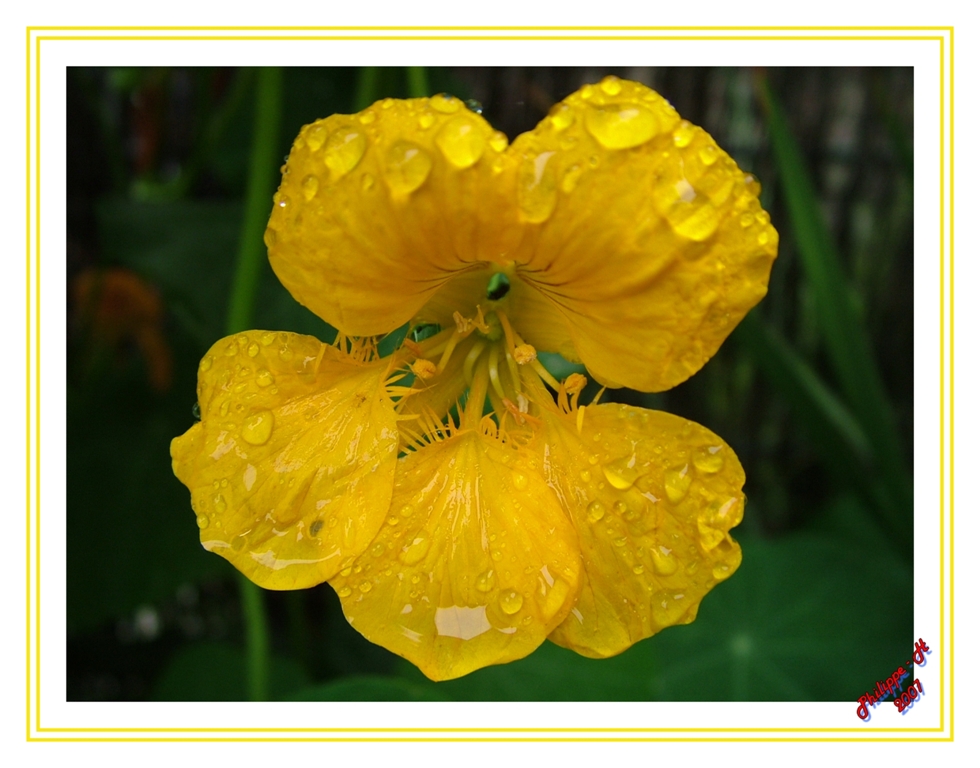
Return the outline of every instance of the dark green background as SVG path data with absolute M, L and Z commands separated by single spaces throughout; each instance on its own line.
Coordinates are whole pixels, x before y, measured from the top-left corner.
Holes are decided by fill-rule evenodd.
M 675 390 L 655 396 L 620 390 L 607 397 L 681 414 L 710 428 L 732 445 L 747 469 L 745 523 L 734 532 L 745 551 L 741 569 L 707 596 L 693 625 L 668 629 L 611 660 L 589 660 L 547 643 L 527 659 L 438 685 L 350 629 L 328 585 L 297 593 L 265 593 L 273 646 L 271 694 L 274 698 L 324 700 L 853 700 L 908 657 L 913 638 L 911 463 L 912 429 L 912 69 L 501 69 L 427 70 L 429 89 L 481 101 L 486 119 L 512 137 L 533 127 L 553 103 L 583 84 L 611 73 L 651 84 L 763 182 L 763 201 L 782 239 L 767 297 L 701 372 Z M 156 288 L 168 307 L 164 330 L 176 360 L 173 386 L 163 394 L 150 389 L 141 358 L 131 345 L 100 355 L 69 300 L 68 417 L 68 700 L 225 700 L 246 698 L 242 619 L 235 576 L 228 562 L 201 549 L 187 491 L 170 472 L 169 441 L 192 425 L 197 361 L 223 335 L 251 148 L 256 73 L 249 69 L 73 69 L 68 71 L 68 278 L 92 267 L 127 266 Z M 282 156 L 303 124 L 335 112 L 351 112 L 364 97 L 407 96 L 405 69 L 351 69 L 286 69 L 283 82 Z M 331 329 L 292 300 L 264 263 L 253 328 L 290 329 L 330 339 Z

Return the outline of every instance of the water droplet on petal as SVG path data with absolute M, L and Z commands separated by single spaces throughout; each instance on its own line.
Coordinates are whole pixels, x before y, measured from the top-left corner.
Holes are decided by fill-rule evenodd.
M 358 117 L 360 123 L 365 125 L 373 123 L 377 117 L 373 111 L 363 111 Z
M 582 169 L 579 165 L 575 164 L 568 167 L 563 174 L 561 185 L 562 191 L 566 193 L 571 193 L 576 186 L 582 174 Z
M 403 195 L 409 194 L 419 188 L 426 180 L 431 170 L 432 161 L 428 154 L 420 146 L 404 140 L 394 142 L 386 153 L 385 172 L 385 178 L 391 191 L 396 194 Z
M 257 356 L 259 351 L 259 346 L 253 342 L 248 345 L 247 352 L 248 356 L 253 358 Z
M 364 581 L 358 586 L 359 591 L 366 594 L 372 589 L 372 585 L 370 581 Z
M 515 590 L 511 589 L 501 593 L 499 597 L 499 604 L 502 611 L 508 615 L 512 615 L 518 612 L 521 608 L 523 604 L 523 596 Z
M 413 514 L 414 508 L 410 505 L 405 504 L 401 507 L 399 511 L 402 517 L 408 518 Z
M 710 144 L 708 144 L 701 148 L 698 155 L 702 163 L 707 166 L 711 165 L 718 159 L 719 155 L 717 148 Z
M 326 128 L 321 124 L 313 124 L 304 135 L 305 141 L 311 151 L 316 152 L 323 144 L 326 137 Z
M 247 418 L 243 424 L 241 434 L 243 440 L 253 445 L 263 445 L 269 440 L 274 426 L 274 417 L 271 411 L 265 410 L 258 412 Z
M 225 512 L 227 508 L 227 505 L 223 496 L 219 494 L 215 497 L 214 502 L 214 508 L 217 513 L 221 514 Z
M 361 178 L 361 187 L 364 192 L 368 192 L 373 188 L 375 183 L 374 178 L 370 173 L 364 173 Z
M 563 131 L 573 124 L 575 119 L 575 112 L 568 104 L 556 104 L 549 113 L 549 118 L 552 126 L 558 131 Z
M 430 544 L 429 538 L 424 535 L 420 534 L 413 539 L 411 543 L 404 547 L 398 558 L 406 565 L 414 565 L 420 562 L 425 556 L 428 551 Z
M 641 575 L 644 571 L 644 567 L 642 564 L 638 564 L 634 566 L 632 570 L 635 575 Z
M 605 513 L 605 507 L 598 501 L 592 501 L 587 508 L 587 518 L 590 523 L 595 523 L 601 520 Z
M 260 338 L 260 343 L 264 346 L 268 346 L 272 344 L 275 340 L 277 334 L 274 332 L 265 332 Z
M 315 175 L 311 174 L 305 177 L 301 185 L 304 196 L 307 201 L 310 201 L 317 193 L 319 186 L 319 180 Z
M 603 472 L 607 480 L 611 486 L 619 490 L 625 490 L 631 487 L 639 476 L 639 472 L 635 465 L 637 460 L 635 454 L 628 457 L 621 458 L 603 466 Z
M 683 148 L 689 145 L 695 134 L 696 127 L 686 120 L 682 120 L 678 125 L 673 134 L 673 140 L 676 147 Z
M 496 585 L 496 578 L 493 570 L 491 569 L 480 575 L 478 577 L 476 581 L 476 589 L 482 592 L 488 592 Z
M 348 597 L 352 594 L 352 590 L 349 586 L 345 586 L 339 589 L 337 593 L 339 597 L 344 598 Z
M 206 528 L 209 524 L 209 518 L 205 515 L 198 515 L 196 519 L 197 526 L 201 529 Z
M 726 564 L 721 564 L 714 567 L 712 571 L 713 577 L 718 580 L 723 580 L 728 578 L 732 572 L 730 566 Z
M 444 114 L 451 114 L 457 112 L 460 106 L 460 102 L 456 99 L 448 94 L 443 93 L 433 96 L 428 100 L 433 109 Z
M 682 500 L 687 493 L 691 483 L 692 477 L 688 470 L 688 465 L 685 464 L 682 468 L 668 470 L 665 474 L 665 489 L 668 499 L 675 504 Z
M 201 361 L 199 368 L 200 372 L 206 372 L 212 367 L 213 363 L 213 358 L 209 355 L 204 357 Z
M 468 168 L 475 164 L 481 157 L 486 145 L 486 139 L 475 120 L 466 115 L 461 115 L 446 122 L 436 136 L 436 143 L 448 161 L 458 168 L 463 169 Z
M 653 112 L 640 105 L 617 105 L 613 104 L 593 108 L 586 112 L 586 128 L 599 143 L 609 149 L 622 149 L 635 147 L 643 144 L 655 136 L 659 130 L 658 121 Z
M 489 144 L 494 151 L 498 153 L 502 152 L 508 147 L 508 140 L 506 135 L 500 131 L 496 131 L 490 135 L 488 142 Z
M 332 172 L 334 178 L 340 178 L 355 168 L 363 156 L 367 146 L 367 140 L 365 135 L 361 130 L 354 128 L 342 128 L 332 133 L 326 143 L 324 161 Z
M 721 470 L 724 464 L 724 460 L 720 446 L 703 446 L 695 451 L 693 457 L 693 462 L 698 471 L 707 474 L 711 474 L 716 473 Z
M 552 213 L 557 202 L 557 186 L 555 178 L 555 164 L 551 161 L 556 152 L 548 151 L 531 158 L 526 156 L 520 168 L 518 183 L 518 203 L 525 220 L 532 223 L 539 223 L 546 220 Z
M 261 387 L 266 387 L 270 385 L 274 382 L 274 378 L 270 372 L 266 369 L 262 369 L 256 373 L 256 384 Z
M 528 486 L 528 477 L 523 473 L 515 470 L 512 474 L 512 480 L 516 489 L 523 490 Z
M 620 79 L 610 74 L 601 81 L 600 86 L 603 92 L 610 96 L 615 96 L 621 92 L 622 88 Z
M 753 224 L 754 220 L 754 216 L 749 213 L 743 213 L 738 221 L 743 228 L 747 228 Z
M 678 565 L 676 558 L 671 554 L 671 550 L 663 546 L 652 548 L 651 554 L 655 570 L 659 575 L 668 576 L 676 572 Z

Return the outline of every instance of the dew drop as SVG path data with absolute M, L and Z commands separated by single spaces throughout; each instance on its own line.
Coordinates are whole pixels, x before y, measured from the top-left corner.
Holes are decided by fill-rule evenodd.
M 523 596 L 512 588 L 501 593 L 499 597 L 499 604 L 501 609 L 505 614 L 510 615 L 516 614 L 521 608 L 523 604 Z
M 719 564 L 714 567 L 712 571 L 713 577 L 718 580 L 723 580 L 728 578 L 732 573 L 730 566 L 726 564 Z
M 464 169 L 471 167 L 481 158 L 486 145 L 486 138 L 479 129 L 479 125 L 469 115 L 460 115 L 446 122 L 436 135 L 435 141 L 448 161 L 457 168 Z
M 377 541 L 371 549 L 371 553 L 375 558 L 379 557 L 384 554 L 385 548 L 383 543 Z
M 655 136 L 659 129 L 657 118 L 651 111 L 640 105 L 617 105 L 613 104 L 593 108 L 586 112 L 586 127 L 590 134 L 603 146 L 609 149 L 622 149 L 635 147 L 643 144 Z
M 399 517 L 392 515 L 387 518 L 387 523 L 392 526 L 396 526 L 399 522 Z
M 587 483 L 591 481 L 592 477 L 590 471 L 586 469 L 580 472 L 580 477 L 583 482 Z
M 209 524 L 209 518 L 205 515 L 197 515 L 196 520 L 197 526 L 202 529 L 206 528 Z
M 629 489 L 634 483 L 639 475 L 639 472 L 636 468 L 636 458 L 635 454 L 628 457 L 624 457 L 603 466 L 603 472 L 607 480 L 612 487 L 621 490 Z
M 314 174 L 309 174 L 303 180 L 301 186 L 303 194 L 306 200 L 309 201 L 316 195 L 319 187 L 319 180 Z
M 426 130 L 434 124 L 435 120 L 435 116 L 431 112 L 426 112 L 421 114 L 418 121 L 419 126 L 422 130 Z
M 361 184 L 362 190 L 366 192 L 370 191 L 374 187 L 375 183 L 374 177 L 369 173 L 364 173 L 361 178 Z
M 488 141 L 489 145 L 495 152 L 500 153 L 506 149 L 508 145 L 508 140 L 506 135 L 500 131 L 494 131 L 491 135 Z
M 263 346 L 267 346 L 271 345 L 276 338 L 277 333 L 273 332 L 267 332 L 260 337 L 260 342 Z
M 567 194 L 572 192 L 576 186 L 582 174 L 582 169 L 579 165 L 575 164 L 568 167 L 564 172 L 561 183 L 561 190 Z
M 365 594 L 372 590 L 372 585 L 370 581 L 365 581 L 360 584 L 358 588 L 360 592 Z
M 551 124 L 556 131 L 563 131 L 572 125 L 575 119 L 575 113 L 572 107 L 566 104 L 559 104 L 552 108 L 549 117 Z
M 414 508 L 410 505 L 405 504 L 401 507 L 399 511 L 402 517 L 408 518 L 413 514 Z
M 610 96 L 616 96 L 621 92 L 622 88 L 621 82 L 619 78 L 610 74 L 602 80 L 600 84 L 601 91 Z
M 238 354 L 238 346 L 236 342 L 232 340 L 225 348 L 224 352 L 225 356 L 230 357 L 234 356 Z
M 724 464 L 724 460 L 720 446 L 704 446 L 696 450 L 693 455 L 693 462 L 698 471 L 707 474 L 711 474 L 716 473 L 721 470 Z
M 357 166 L 364 154 L 367 146 L 367 140 L 365 134 L 357 128 L 343 128 L 333 132 L 327 140 L 324 157 L 324 161 L 331 171 L 334 178 L 340 178 L 352 170 Z
M 293 358 L 293 352 L 287 345 L 283 345 L 280 349 L 278 355 L 282 361 L 287 362 Z
M 385 178 L 392 192 L 399 195 L 407 195 L 420 187 L 426 180 L 431 170 L 432 161 L 428 154 L 419 146 L 408 141 L 398 140 L 388 149 L 384 168 Z
M 339 589 L 337 593 L 339 597 L 344 598 L 348 597 L 352 594 L 352 590 L 349 586 L 345 586 Z
M 493 561 L 498 562 L 502 559 L 503 555 L 502 551 L 499 549 L 493 549 L 490 554 Z
M 429 102 L 433 109 L 444 114 L 451 114 L 457 112 L 460 106 L 460 102 L 449 94 L 441 93 L 430 98 Z
M 257 372 L 256 382 L 259 387 L 266 387 L 270 385 L 274 382 L 274 378 L 270 372 L 266 369 L 262 369 Z
M 750 213 L 743 213 L 739 219 L 740 227 L 747 228 L 753 224 L 754 220 L 754 216 Z
M 225 512 L 227 508 L 227 505 L 223 496 L 219 494 L 215 497 L 214 502 L 214 508 L 217 513 L 221 514 Z
M 689 145 L 694 136 L 696 131 L 696 127 L 686 120 L 682 120 L 673 133 L 673 140 L 676 147 L 683 148 Z
M 587 508 L 587 518 L 590 523 L 595 523 L 601 520 L 605 513 L 605 507 L 598 501 L 592 501 Z
M 248 345 L 247 352 L 248 356 L 253 358 L 257 356 L 259 351 L 259 346 L 253 342 Z
M 627 542 L 627 538 L 622 536 L 613 539 L 613 544 L 618 548 L 624 547 Z
M 264 410 L 258 412 L 247 418 L 243 424 L 241 434 L 243 440 L 253 445 L 264 445 L 269 439 L 273 430 L 274 422 L 274 417 L 271 411 Z
M 424 535 L 420 535 L 414 538 L 412 542 L 403 548 L 399 556 L 399 560 L 407 565 L 414 565 L 420 562 L 425 556 L 428 551 L 430 544 L 429 538 Z
M 687 493 L 691 483 L 692 477 L 688 470 L 688 465 L 685 464 L 682 468 L 668 470 L 665 474 L 665 489 L 667 497 L 671 502 L 676 504 L 684 498 Z
M 321 124 L 315 124 L 309 128 L 304 137 L 306 143 L 310 150 L 314 152 L 318 151 L 323 144 L 326 138 L 326 128 Z
M 477 577 L 476 584 L 476 589 L 481 592 L 488 592 L 496 585 L 496 578 L 493 570 L 491 569 L 481 574 Z
M 557 202 L 557 188 L 554 165 L 551 161 L 556 152 L 549 151 L 541 153 L 533 158 L 525 157 L 519 170 L 518 189 L 518 203 L 525 220 L 532 223 L 544 222 L 552 213 Z
M 716 147 L 710 144 L 708 144 L 700 149 L 698 155 L 702 163 L 706 166 L 710 166 L 717 160 L 719 155 Z
M 671 550 L 665 547 L 662 546 L 651 549 L 651 554 L 654 568 L 658 574 L 665 576 L 671 575 L 677 571 L 678 565 L 676 558 L 671 554 Z
M 617 500 L 613 505 L 612 509 L 614 513 L 621 516 L 625 513 L 629 511 L 627 506 L 623 501 Z
M 517 490 L 525 490 L 528 484 L 528 478 L 526 474 L 515 470 L 512 474 L 512 482 Z
M 213 363 L 213 358 L 209 355 L 203 358 L 200 363 L 199 370 L 202 372 L 206 372 L 212 367 Z
M 757 241 L 760 246 L 766 245 L 769 241 L 769 236 L 767 232 L 763 231 L 758 236 Z
M 644 566 L 642 564 L 638 564 L 634 566 L 632 570 L 635 575 L 639 575 L 643 574 L 644 570 Z

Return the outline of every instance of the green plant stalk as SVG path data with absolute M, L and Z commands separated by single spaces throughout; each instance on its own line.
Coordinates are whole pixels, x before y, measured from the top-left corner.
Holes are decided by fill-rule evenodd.
M 270 199 L 278 167 L 279 135 L 282 107 L 282 72 L 280 68 L 264 68 L 259 71 L 257 79 L 253 140 L 246 191 L 244 214 L 226 324 L 227 334 L 234 334 L 251 326 L 257 288 L 265 253 L 263 236 L 270 209 Z M 252 701 L 263 701 L 268 699 L 270 655 L 268 624 L 261 589 L 241 575 L 240 590 L 245 627 L 247 690 Z
M 421 98 L 430 96 L 426 67 L 412 66 L 407 68 L 406 74 L 408 86 L 408 93 L 411 98 Z
M 378 67 L 369 66 L 360 68 L 354 99 L 353 111 L 358 112 L 368 107 L 377 99 L 380 74 Z
M 888 498 L 882 510 L 892 529 L 910 529 L 912 521 L 912 485 L 908 468 L 901 453 L 900 440 L 885 388 L 875 363 L 871 344 L 861 319 L 856 300 L 820 211 L 816 195 L 801 152 L 790 131 L 784 115 L 766 81 L 762 79 L 760 88 L 763 104 L 768 114 L 772 143 L 793 228 L 793 233 L 807 279 L 815 295 L 821 332 L 843 393 L 856 419 L 861 423 L 874 451 L 877 466 L 873 471 L 885 477 Z

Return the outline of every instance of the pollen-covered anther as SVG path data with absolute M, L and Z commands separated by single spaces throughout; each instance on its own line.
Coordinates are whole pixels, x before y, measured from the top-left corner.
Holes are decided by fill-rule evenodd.
M 563 385 L 565 392 L 569 395 L 575 395 L 580 393 L 586 386 L 588 382 L 587 377 L 582 374 L 576 373 L 572 373 L 564 380 Z
M 524 343 L 519 345 L 514 348 L 512 355 L 515 361 L 520 365 L 524 365 L 533 361 L 537 358 L 537 353 L 535 349 L 532 345 Z
M 421 380 L 427 380 L 432 378 L 438 374 L 439 370 L 436 364 L 429 360 L 423 358 L 417 360 L 409 366 L 414 375 Z

